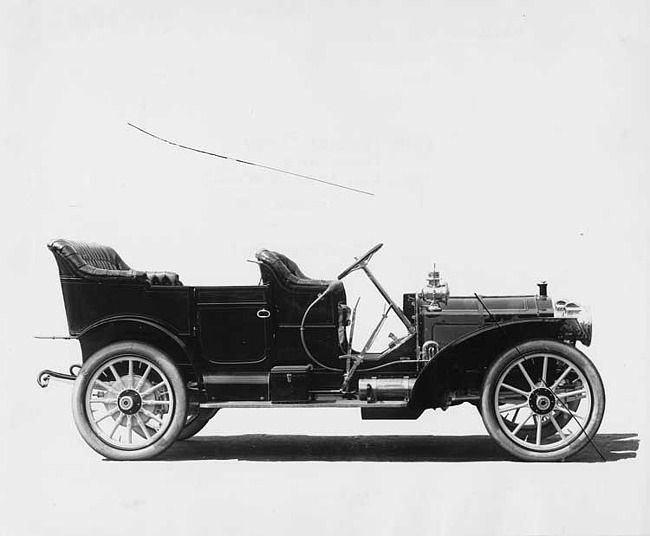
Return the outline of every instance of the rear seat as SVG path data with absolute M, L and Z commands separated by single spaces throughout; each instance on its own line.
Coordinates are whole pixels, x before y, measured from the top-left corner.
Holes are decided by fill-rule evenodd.
M 97 282 L 106 281 L 144 282 L 154 286 L 183 286 L 177 273 L 171 272 L 153 271 L 149 272 L 134 270 L 130 268 L 113 248 L 93 243 L 81 242 L 62 239 L 50 241 L 48 247 L 55 257 L 61 278 L 80 278 Z

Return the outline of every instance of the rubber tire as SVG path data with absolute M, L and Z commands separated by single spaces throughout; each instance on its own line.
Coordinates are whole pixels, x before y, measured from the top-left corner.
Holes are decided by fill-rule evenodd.
M 506 451 L 522 460 L 529 461 L 561 461 L 575 454 L 584 448 L 596 434 L 602 421 L 605 407 L 605 393 L 602 380 L 596 368 L 586 355 L 574 347 L 557 341 L 549 340 L 535 340 L 524 343 L 512 348 L 499 356 L 490 367 L 484 379 L 481 398 L 481 413 L 486 429 L 494 440 Z M 592 408 L 587 424 L 583 426 L 585 434 L 581 431 L 577 438 L 567 445 L 556 450 L 541 452 L 536 452 L 525 448 L 515 443 L 504 433 L 499 424 L 495 409 L 494 397 L 497 381 L 500 376 L 512 362 L 523 356 L 538 353 L 545 353 L 558 355 L 570 361 L 585 377 L 591 390 L 592 402 Z
M 187 404 L 187 393 L 184 379 L 169 356 L 156 348 L 144 343 L 133 341 L 124 341 L 111 344 L 97 351 L 84 363 L 75 381 L 72 396 L 72 411 L 75 424 L 83 439 L 93 450 L 111 460 L 129 461 L 149 459 L 159 455 L 172 445 L 182 430 L 186 422 Z M 90 380 L 100 367 L 110 360 L 124 354 L 133 355 L 150 362 L 155 365 L 166 375 L 175 398 L 174 413 L 168 428 L 156 442 L 138 450 L 125 450 L 109 445 L 96 435 L 89 424 L 85 406 L 85 396 Z
M 203 408 L 199 408 L 198 413 L 194 416 L 187 417 L 188 422 L 185 425 L 178 437 L 177 441 L 185 440 L 192 437 L 202 430 L 213 417 L 214 417 L 218 410 L 218 408 L 213 409 Z

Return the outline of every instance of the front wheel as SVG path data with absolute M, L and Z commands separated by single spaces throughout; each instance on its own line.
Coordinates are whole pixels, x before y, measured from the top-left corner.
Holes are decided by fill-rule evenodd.
M 531 461 L 555 461 L 562 460 L 580 451 L 595 435 L 602 421 L 605 405 L 605 395 L 602 381 L 593 363 L 581 352 L 574 347 L 556 341 L 539 340 L 524 343 L 510 349 L 496 359 L 488 371 L 484 380 L 481 399 L 482 417 L 487 430 L 500 446 L 520 459 Z
M 173 362 L 166 354 L 151 346 L 140 342 L 129 341 L 111 344 L 99 350 L 85 362 L 74 384 L 72 409 L 75 423 L 84 440 L 98 453 L 113 460 L 137 460 L 150 458 L 160 454 L 174 442 L 185 425 L 187 408 L 187 394 L 184 380 Z

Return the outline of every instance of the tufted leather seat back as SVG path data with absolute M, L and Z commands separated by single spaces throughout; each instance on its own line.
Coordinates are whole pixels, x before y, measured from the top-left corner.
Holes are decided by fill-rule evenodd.
M 178 286 L 182 284 L 177 273 L 170 272 L 146 272 L 131 269 L 113 248 L 93 243 L 82 242 L 60 239 L 49 242 L 48 247 L 54 255 L 62 278 L 79 277 L 87 280 L 102 281 L 147 282 L 152 285 L 159 285 Z
M 280 282 L 286 286 L 328 286 L 332 281 L 313 279 L 307 277 L 300 269 L 295 262 L 284 255 L 270 250 L 262 249 L 256 253 L 256 258 L 263 266 L 267 267 L 270 271 Z M 271 283 L 268 272 L 262 269 L 262 275 L 264 283 Z

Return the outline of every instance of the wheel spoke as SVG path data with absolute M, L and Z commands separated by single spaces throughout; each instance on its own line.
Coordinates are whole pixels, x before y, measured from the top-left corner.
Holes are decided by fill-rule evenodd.
M 100 380 L 96 379 L 94 383 L 95 384 L 101 387 L 103 390 L 115 393 L 115 394 L 119 394 L 119 391 L 117 390 L 113 387 Z
M 548 365 L 548 356 L 545 355 L 543 358 L 542 374 L 542 378 L 541 378 L 543 385 L 546 385 L 546 381 Z
M 101 403 L 106 404 L 115 403 L 117 402 L 117 398 L 95 398 L 89 400 L 89 403 Z
M 572 365 L 567 365 L 567 367 L 557 380 L 554 383 L 550 388 L 550 390 L 554 392 L 557 387 L 566 377 L 573 369 Z
M 145 405 L 169 405 L 171 402 L 168 400 L 142 400 L 142 404 Z
M 133 368 L 133 360 L 129 358 L 128 363 L 128 368 L 129 388 L 133 388 L 134 383 Z
M 132 444 L 133 419 L 133 415 L 128 415 L 127 418 L 127 443 Z
M 126 386 L 121 376 L 119 376 L 113 364 L 112 363 L 109 367 L 111 371 L 115 378 L 116 382 L 119 382 L 125 389 L 126 387 Z
M 163 381 L 153 386 L 141 393 L 140 394 L 141 397 L 144 397 L 153 392 L 159 388 L 167 385 L 167 383 Z
M 554 416 L 551 413 L 550 418 L 551 422 L 562 439 L 565 439 L 566 437 L 565 433 L 562 430 Z
M 113 436 L 121 424 L 122 421 L 124 416 L 122 415 L 120 415 L 118 419 L 116 421 L 109 435 L 109 438 L 113 439 Z
M 151 438 L 151 436 L 147 428 L 139 414 L 136 414 L 136 420 L 138 425 L 143 432 L 147 440 Z
M 516 436 L 516 435 L 521 429 L 530 419 L 533 415 L 533 413 L 534 412 L 530 411 L 528 417 L 519 424 L 512 432 L 512 434 Z
M 556 394 L 554 395 L 558 398 L 565 398 L 571 396 L 582 394 L 586 394 L 586 388 L 582 388 L 582 389 L 572 391 L 564 393 Z
M 556 409 L 564 413 L 581 420 L 584 420 L 584 417 L 569 409 L 559 405 L 555 407 L 557 408 Z
M 535 389 L 535 385 L 528 373 L 521 362 L 520 363 L 519 361 L 518 366 L 520 370 L 529 384 L 531 388 L 531 389 Z
M 153 420 L 157 422 L 162 426 L 164 424 L 162 420 L 157 416 L 148 410 L 144 408 L 143 407 L 140 411 L 146 416 Z
M 139 391 L 146 380 L 151 369 L 151 365 L 148 364 L 146 369 L 144 373 L 138 382 L 134 389 L 137 391 Z
M 105 419 L 114 415 L 119 411 L 119 408 L 115 407 L 112 411 L 105 414 L 97 420 L 96 419 L 95 424 L 97 424 L 104 420 Z
M 502 382 L 501 387 L 505 388 L 511 391 L 519 394 L 523 396 L 528 396 L 530 393 L 517 388 L 508 384 Z
M 520 404 L 512 406 L 501 408 L 498 410 L 500 414 L 506 413 L 513 410 L 518 410 L 524 407 L 528 406 L 528 401 L 527 401 Z
M 536 439 L 536 445 L 541 445 L 542 429 L 542 419 L 541 415 L 537 415 L 536 418 L 537 422 Z

